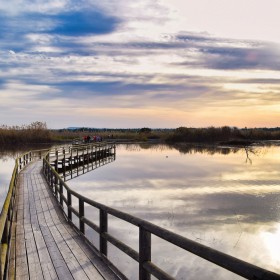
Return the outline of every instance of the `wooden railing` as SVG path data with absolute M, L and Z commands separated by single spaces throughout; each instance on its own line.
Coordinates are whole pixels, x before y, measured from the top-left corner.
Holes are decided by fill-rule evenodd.
M 154 235 L 164 240 L 213 263 L 247 279 L 261 280 L 273 280 L 280 279 L 280 275 L 266 270 L 203 245 L 136 217 L 112 208 L 92 200 L 74 191 L 68 186 L 51 165 L 47 156 L 43 160 L 43 171 L 47 181 L 54 195 L 55 196 L 69 221 L 75 227 L 85 236 L 85 224 L 99 234 L 99 251 L 102 257 L 109 263 L 111 263 L 107 257 L 107 247 L 109 242 L 115 246 L 127 255 L 139 263 L 139 280 L 150 280 L 152 275 L 159 279 L 175 279 L 169 275 L 153 263 L 151 259 L 152 241 L 151 237 Z M 139 235 L 139 250 L 138 252 L 113 236 L 108 233 L 108 222 L 109 214 L 138 227 Z M 99 210 L 99 226 L 90 219 L 85 216 L 85 205 L 90 205 Z M 72 204 L 73 197 L 77 198 L 79 202 L 78 210 Z M 78 218 L 79 226 L 76 226 L 73 221 L 73 214 Z
M 14 246 L 12 239 L 12 234 L 14 226 L 15 216 L 15 209 L 17 188 L 18 178 L 19 172 L 28 164 L 35 158 L 42 158 L 49 150 L 41 150 L 39 151 L 34 151 L 25 153 L 19 156 L 15 161 L 15 165 L 13 171 L 11 180 L 9 186 L 8 192 L 1 212 L 0 219 L 0 238 L 1 242 L 0 247 L 0 279 L 6 279 L 7 275 L 7 271 L 9 263 L 9 258 L 12 246 Z
M 60 149 L 52 152 L 48 155 L 48 160 L 54 168 L 60 175 L 65 181 L 73 178 L 85 173 L 93 170 L 96 168 L 115 160 L 115 144 L 99 143 L 93 143 L 87 144 L 77 145 Z
M 15 214 L 17 194 L 17 187 L 19 172 L 27 165 L 32 161 L 36 159 L 40 159 L 44 158 L 50 160 L 51 157 L 55 157 L 62 154 L 66 155 L 65 154 L 72 151 L 71 146 L 59 146 L 51 149 L 35 150 L 27 152 L 21 155 L 15 160 L 15 164 L 9 186 L 8 192 L 4 203 L 2 209 L 0 217 L 0 241 L 1 239 L 0 248 L 0 279 L 6 279 L 8 270 L 9 262 L 11 251 L 15 249 L 14 246 L 12 233 L 14 232 L 15 218 L 16 220 Z M 78 146 L 74 149 L 81 150 L 85 149 L 84 146 Z

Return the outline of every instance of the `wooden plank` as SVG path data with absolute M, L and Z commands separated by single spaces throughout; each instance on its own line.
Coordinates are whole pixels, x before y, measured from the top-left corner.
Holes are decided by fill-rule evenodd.
M 49 208 L 51 212 L 53 218 L 59 226 L 58 228 L 63 236 L 69 238 L 64 238 L 72 244 L 68 246 L 75 246 L 75 250 L 73 247 L 73 250 L 81 252 L 82 251 L 86 256 L 93 264 L 94 266 L 102 276 L 105 279 L 112 280 L 116 280 L 120 278 L 115 275 L 112 271 L 92 249 L 85 243 L 85 239 L 78 234 L 73 228 L 72 226 L 67 223 L 59 224 L 59 221 L 66 221 L 62 211 L 56 203 L 55 199 L 52 195 L 53 204 L 49 204 Z M 48 189 L 44 192 L 48 197 L 51 192 L 48 187 Z
M 33 195 L 29 196 L 29 201 L 30 205 L 34 205 L 33 211 L 33 214 L 31 218 L 32 224 L 33 233 L 36 244 L 39 257 L 40 260 L 43 273 L 44 279 L 58 279 L 56 272 L 49 254 L 41 229 L 39 222 L 38 215 L 38 213 L 41 213 L 42 211 L 41 205 L 38 203 L 38 199 L 36 199 L 37 195 L 34 186 L 36 183 L 32 177 L 32 174 L 31 177 L 31 191 Z
M 64 238 L 71 251 L 75 252 L 75 255 L 79 263 L 89 278 L 90 279 L 105 279 L 100 274 L 100 273 L 95 267 L 91 261 L 85 253 L 81 248 L 74 238 L 79 236 L 80 235 L 69 226 L 69 228 L 63 224 L 60 223 L 60 219 L 58 217 L 54 208 L 49 208 L 50 210 L 51 216 L 58 229 L 60 233 Z
M 73 228 L 70 224 L 66 223 L 65 218 L 63 214 L 43 177 L 40 177 L 41 183 L 45 185 L 44 192 L 45 196 L 51 198 L 51 200 L 48 199 L 47 202 L 53 219 L 57 227 L 61 234 L 65 239 L 68 245 L 74 252 L 75 249 L 75 255 L 79 255 L 78 259 L 80 263 L 84 268 L 87 263 L 89 259 L 93 268 L 93 269 L 88 265 L 85 271 L 88 275 L 96 270 L 102 275 L 102 279 L 110 279 L 114 280 L 119 279 L 112 271 L 101 259 L 97 254 L 93 252 L 91 248 L 85 243 L 85 239 L 80 236 Z M 96 273 L 95 273 L 93 278 L 96 279 Z M 85 261 L 84 265 L 80 262 Z M 81 255 L 83 259 L 80 260 Z
M 71 251 L 63 238 L 60 233 L 57 229 L 52 220 L 51 216 L 49 212 L 48 207 L 46 201 L 50 198 L 45 198 L 43 194 L 39 191 L 38 195 L 39 195 L 42 207 L 44 217 L 48 230 L 56 244 L 56 245 L 60 252 L 64 260 L 74 279 L 88 279 L 88 278 L 79 264 L 75 256 Z M 40 182 L 37 181 L 37 188 L 40 188 L 41 186 Z
M 17 221 L 16 232 L 16 264 L 15 262 L 16 268 L 16 279 L 28 279 L 29 277 L 28 266 L 26 252 L 25 240 L 24 225 L 23 227 L 24 219 L 24 190 L 23 192 L 24 186 L 24 175 L 20 173 L 19 177 L 18 192 L 19 197 L 18 198 Z
M 31 224 L 33 217 L 32 218 L 33 210 L 32 203 L 30 203 L 30 197 L 32 197 L 32 193 L 33 192 L 29 191 L 30 186 L 30 182 L 28 174 L 24 177 L 25 184 L 28 186 L 24 188 L 24 196 L 25 200 L 24 211 L 24 224 L 25 238 L 28 263 L 29 274 L 31 279 L 44 279 L 39 257 L 35 241 Z
M 58 279 L 92 279 L 101 280 L 105 279 L 114 280 L 119 279 L 106 265 L 90 248 L 85 241 L 73 228 L 66 220 L 47 184 L 41 173 L 42 163 L 37 162 L 29 165 L 21 172 L 20 177 L 17 206 L 16 245 L 15 263 L 16 269 L 16 279 L 45 279 L 49 280 Z
M 73 279 L 73 278 L 63 257 L 61 254 L 59 249 L 53 236 L 52 235 L 50 230 L 45 219 L 44 210 L 42 206 L 38 191 L 37 190 L 36 184 L 38 184 L 37 180 L 34 180 L 33 188 L 34 198 L 36 196 L 35 203 L 37 210 L 37 216 L 41 232 L 41 236 L 37 236 L 38 240 L 43 247 L 44 252 L 48 252 L 49 257 L 47 257 L 47 266 L 44 272 L 44 277 L 46 273 L 51 277 L 55 277 L 56 273 L 59 279 Z M 42 255 L 42 263 L 45 260 Z M 41 243 L 44 242 L 45 246 Z

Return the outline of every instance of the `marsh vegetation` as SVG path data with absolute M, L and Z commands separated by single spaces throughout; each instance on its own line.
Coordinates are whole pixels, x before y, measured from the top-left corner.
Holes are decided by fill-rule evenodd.
M 115 141 L 142 142 L 158 142 L 171 144 L 180 143 L 226 144 L 231 145 L 249 145 L 256 141 L 271 140 L 280 140 L 280 128 L 240 128 L 226 126 L 220 127 L 195 128 L 189 127 L 181 127 L 174 129 L 152 129 L 147 127 L 131 129 L 85 128 L 87 127 L 78 128 L 58 129 L 48 129 L 45 122 L 36 121 L 28 125 L 16 126 L 8 126 L 4 125 L 0 126 L 0 145 L 15 145 L 19 146 L 25 144 L 63 142 L 70 142 L 74 139 L 82 139 L 87 135 L 98 135 L 106 140 L 111 139 Z

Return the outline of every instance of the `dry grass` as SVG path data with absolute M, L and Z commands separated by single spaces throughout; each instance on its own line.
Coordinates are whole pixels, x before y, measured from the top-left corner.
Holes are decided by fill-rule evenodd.
M 16 145 L 36 143 L 47 143 L 52 141 L 51 134 L 49 130 L 47 128 L 46 124 L 41 122 L 34 122 L 29 125 L 17 126 L 5 126 L 3 124 L 0 128 L 0 145 Z

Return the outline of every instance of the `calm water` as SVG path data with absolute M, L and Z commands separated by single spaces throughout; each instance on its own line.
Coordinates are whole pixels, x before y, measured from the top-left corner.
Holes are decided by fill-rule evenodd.
M 3 202 L 5 201 L 6 196 L 14 167 L 15 165 L 15 161 L 17 157 L 26 152 L 31 150 L 42 149 L 50 148 L 50 145 L 40 145 L 36 144 L 38 145 L 32 145 L 24 147 L 11 149 L 13 148 L 6 148 L 0 147 L 0 209 L 2 209 Z
M 18 151 L 14 151 L 0 150 L 0 208 L 2 208 L 3 203 L 6 197 L 7 192 L 9 187 L 9 185 L 14 167 L 15 163 L 15 159 L 16 159 L 18 155 Z
M 150 221 L 158 225 L 201 243 L 270 270 L 280 273 L 280 150 L 279 146 L 263 147 L 256 147 L 248 151 L 241 149 L 215 149 L 191 148 L 181 151 L 166 146 L 130 145 L 118 145 L 116 161 L 79 177 L 68 182 L 69 186 L 86 196 L 112 207 Z M 158 238 L 153 237 L 153 254 L 152 258 L 155 263 L 178 279 L 241 279 L 233 274 L 164 242 Z M 109 231 L 138 251 L 137 230 L 126 223 L 110 217 L 109 222 Z M 135 262 L 121 253 L 112 246 L 108 249 L 110 256 L 114 263 L 118 264 L 130 279 L 137 279 L 137 267 Z M 97 212 L 88 207 L 86 215 L 97 221 Z M 97 236 L 88 231 L 89 235 L 97 245 Z

